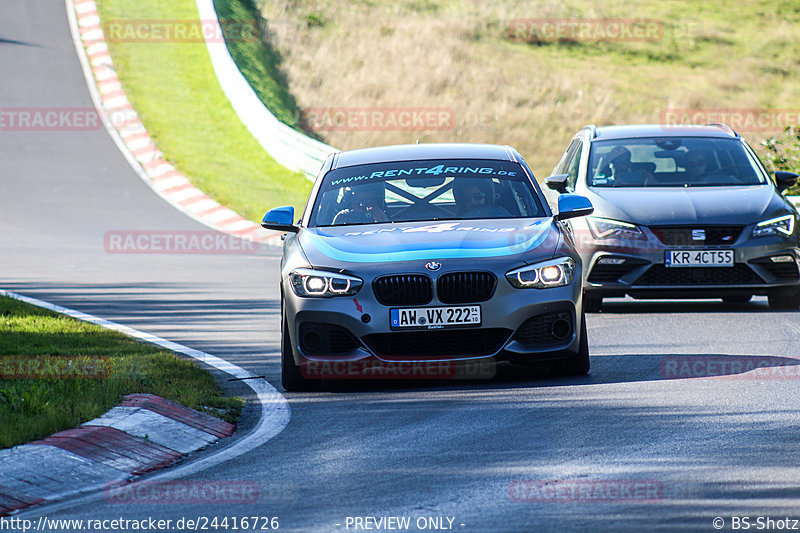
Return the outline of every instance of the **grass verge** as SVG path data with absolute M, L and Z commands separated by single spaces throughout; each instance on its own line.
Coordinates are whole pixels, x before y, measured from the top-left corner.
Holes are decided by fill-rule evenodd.
M 288 89 L 285 77 L 280 70 L 280 57 L 264 37 L 265 33 L 259 22 L 262 21 L 257 8 L 251 0 L 214 0 L 214 6 L 218 17 L 223 23 L 222 28 L 226 36 L 226 45 L 239 70 L 264 104 L 279 120 L 299 130 L 299 112 L 295 99 Z M 241 33 L 227 31 L 231 28 L 247 28 L 253 30 L 243 39 Z
M 178 39 L 127 42 L 110 36 L 108 44 L 120 80 L 130 100 L 148 131 L 165 157 L 207 194 L 249 219 L 260 220 L 267 209 L 279 205 L 292 205 L 301 213 L 312 184 L 299 173 L 289 171 L 271 158 L 240 121 L 220 87 L 204 42 L 182 42 Z M 133 27 L 140 21 L 182 22 L 199 20 L 194 0 L 97 0 L 97 6 L 103 24 L 120 23 L 122 28 Z
M 55 432 L 74 427 L 103 413 L 118 403 L 126 393 L 152 393 L 232 422 L 236 421 L 244 404 L 240 398 L 223 397 L 210 374 L 191 361 L 112 331 L 5 297 L 0 297 L 0 442 L 0 448 L 9 447 L 47 436 Z

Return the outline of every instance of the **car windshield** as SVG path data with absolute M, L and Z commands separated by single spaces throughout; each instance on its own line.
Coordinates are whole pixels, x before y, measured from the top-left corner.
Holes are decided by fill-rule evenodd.
M 353 166 L 330 171 L 323 178 L 309 221 L 310 226 L 328 226 L 419 221 L 515 218 L 543 217 L 545 213 L 530 179 L 518 163 L 493 160 L 427 160 L 396 162 Z
M 761 185 L 768 183 L 768 179 L 755 159 L 745 148 L 740 140 L 732 139 L 687 137 L 665 137 L 661 138 L 648 138 L 626 139 L 592 142 L 587 185 L 591 187 L 675 187 Z

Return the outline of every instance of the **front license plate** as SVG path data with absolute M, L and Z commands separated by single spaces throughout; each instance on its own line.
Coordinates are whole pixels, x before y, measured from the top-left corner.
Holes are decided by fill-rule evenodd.
M 440 307 L 390 309 L 390 328 L 422 327 L 435 328 L 469 325 L 481 325 L 481 310 L 479 305 L 472 306 Z
M 727 267 L 734 266 L 734 250 L 668 250 L 665 255 L 665 267 Z

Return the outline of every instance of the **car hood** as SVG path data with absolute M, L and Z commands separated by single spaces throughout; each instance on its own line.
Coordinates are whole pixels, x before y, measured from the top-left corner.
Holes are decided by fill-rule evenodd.
M 771 185 L 753 186 L 666 188 L 593 188 L 588 195 L 595 207 L 594 215 L 643 225 L 698 224 L 737 225 L 755 223 L 784 205 L 782 199 Z
M 306 228 L 301 228 L 298 236 L 301 247 L 312 265 L 338 266 L 342 263 L 378 263 L 442 259 L 472 259 L 506 257 L 524 254 L 526 260 L 532 257 L 539 260 L 552 257 L 558 245 L 559 232 L 551 218 L 544 219 L 482 220 L 425 222 Z

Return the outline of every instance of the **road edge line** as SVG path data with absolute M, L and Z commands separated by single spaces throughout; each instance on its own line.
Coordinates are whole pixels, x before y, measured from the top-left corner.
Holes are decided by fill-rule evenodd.
M 202 471 L 244 454 L 262 445 L 279 434 L 289 423 L 291 416 L 291 408 L 283 395 L 267 381 L 240 367 L 218 357 L 136 329 L 83 312 L 6 290 L 0 288 L 0 296 L 4 296 L 105 328 L 184 355 L 200 361 L 240 380 L 254 391 L 260 406 L 259 420 L 253 429 L 229 445 L 210 455 L 201 458 L 185 465 L 179 465 L 148 477 L 149 480 L 165 479 L 175 479 Z M 82 503 L 82 499 L 74 501 L 42 505 L 23 511 L 32 513 L 46 507 L 50 509 L 69 507 Z M 63 498 L 79 495 L 95 488 L 85 488 L 71 492 L 67 491 L 60 496 Z M 102 495 L 94 493 L 84 498 L 90 500 Z

